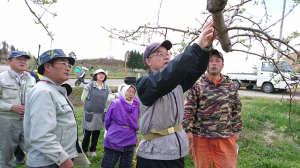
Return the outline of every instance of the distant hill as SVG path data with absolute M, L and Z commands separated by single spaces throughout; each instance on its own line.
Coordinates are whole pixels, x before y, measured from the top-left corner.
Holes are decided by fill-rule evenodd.
M 84 59 L 76 60 L 74 66 L 75 67 L 79 66 L 80 68 L 82 65 L 90 70 L 91 65 L 92 66 L 94 67 L 93 70 L 99 69 L 101 68 L 107 70 L 109 70 L 115 68 L 121 69 L 124 68 L 124 61 L 120 60 L 111 59 L 103 58 L 100 58 L 96 59 Z M 31 68 L 34 64 L 35 63 L 34 59 L 31 59 L 28 66 Z M 83 64 L 82 63 L 83 61 Z
M 74 67 L 78 66 L 81 67 L 83 65 L 85 67 L 90 68 L 92 65 L 94 70 L 102 68 L 101 69 L 109 70 L 114 69 L 124 69 L 125 63 L 125 62 L 121 60 L 111 59 L 103 58 L 99 58 L 97 59 L 85 59 L 77 60 L 76 59 Z M 83 61 L 83 64 L 82 63 Z

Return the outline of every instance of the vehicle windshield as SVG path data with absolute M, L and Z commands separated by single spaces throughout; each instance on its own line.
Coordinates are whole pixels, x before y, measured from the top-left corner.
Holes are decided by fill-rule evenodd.
M 288 72 L 292 72 L 292 70 L 289 64 L 285 61 L 281 61 L 279 65 L 281 69 L 282 67 L 283 71 Z M 281 65 L 281 63 L 282 63 L 282 64 Z
M 283 72 L 291 72 L 292 70 L 289 64 L 285 61 L 280 61 L 277 65 L 279 69 Z M 267 62 L 263 62 L 262 65 L 262 71 L 266 71 L 277 72 L 277 68 L 275 67 L 274 67 L 273 63 Z

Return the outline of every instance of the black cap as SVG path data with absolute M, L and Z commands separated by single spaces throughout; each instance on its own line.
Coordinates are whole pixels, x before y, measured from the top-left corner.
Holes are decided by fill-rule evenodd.
M 223 63 L 224 63 L 224 58 L 222 53 L 215 49 L 213 49 L 211 55 L 217 55 L 221 58 Z

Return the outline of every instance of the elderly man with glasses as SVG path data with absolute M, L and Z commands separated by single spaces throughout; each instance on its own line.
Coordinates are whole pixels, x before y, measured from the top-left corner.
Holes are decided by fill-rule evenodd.
M 20 51 L 14 51 L 9 54 L 7 61 L 10 70 L 0 73 L 0 168 L 8 168 L 15 167 L 16 165 L 13 154 L 16 149 L 18 145 L 25 151 L 24 138 L 23 121 L 25 109 L 25 99 L 29 91 L 33 88 L 36 83 L 34 78 L 26 71 L 30 57 L 26 54 Z
M 67 97 L 67 92 L 66 88 L 61 86 L 63 82 L 68 81 L 70 69 L 75 62 L 74 58 L 66 56 L 64 52 L 60 49 L 55 49 L 43 53 L 40 57 L 41 64 L 38 68 L 38 73 L 42 74 L 43 76 L 36 86 L 29 92 L 26 103 L 24 124 L 25 138 L 25 145 L 28 150 L 27 161 L 27 168 L 35 167 L 52 168 L 57 168 L 74 167 L 72 159 L 78 156 L 78 152 L 82 153 L 78 144 L 78 129 L 73 107 Z
M 186 134 L 182 127 L 182 123 L 184 111 L 183 100 L 183 93 L 190 88 L 205 71 L 208 65 L 209 51 L 208 47 L 212 42 L 216 36 L 213 29 L 213 22 L 210 22 L 203 30 L 195 44 L 186 47 L 184 52 L 170 61 L 170 56 L 168 53 L 172 46 L 171 42 L 166 40 L 162 43 L 151 43 L 146 49 L 143 56 L 145 62 L 149 67 L 149 74 L 138 79 L 136 86 L 140 102 L 141 114 L 140 127 L 142 135 L 142 140 L 137 150 L 138 159 L 137 164 L 137 168 L 151 168 L 155 167 L 166 168 L 184 168 L 184 158 L 189 152 L 189 148 L 188 139 Z

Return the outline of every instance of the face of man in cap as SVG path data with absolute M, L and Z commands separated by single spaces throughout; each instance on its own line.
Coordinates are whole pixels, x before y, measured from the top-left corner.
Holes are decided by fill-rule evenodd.
M 219 55 L 213 54 L 209 60 L 209 64 L 207 68 L 208 73 L 213 76 L 219 75 L 222 70 L 224 66 L 224 65 L 221 58 L 220 59 Z
M 150 67 L 151 71 L 157 71 L 164 68 L 169 61 L 170 61 L 170 57 L 166 48 L 162 46 L 158 47 L 153 53 L 150 54 L 146 60 L 147 65 Z
M 7 62 L 8 64 L 11 68 L 13 70 L 17 73 L 21 74 L 24 71 L 28 68 L 28 58 L 25 56 L 21 56 L 17 57 L 13 57 L 9 59 L 7 59 Z
M 64 82 L 68 80 L 69 78 L 69 73 L 71 66 L 67 58 L 56 58 L 54 61 L 53 65 L 52 65 L 48 62 L 45 63 L 44 66 L 45 69 L 44 74 L 47 77 L 58 83 L 60 85 Z

